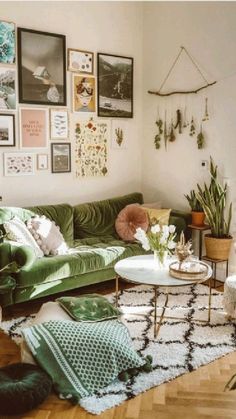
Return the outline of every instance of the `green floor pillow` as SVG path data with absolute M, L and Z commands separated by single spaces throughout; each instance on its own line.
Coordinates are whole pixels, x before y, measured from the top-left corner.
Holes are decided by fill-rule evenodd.
M 96 294 L 88 294 L 78 297 L 62 297 L 56 300 L 61 306 L 74 320 L 79 321 L 85 321 L 94 322 L 112 319 L 118 318 L 122 313 L 116 308 L 104 297 L 100 295 Z

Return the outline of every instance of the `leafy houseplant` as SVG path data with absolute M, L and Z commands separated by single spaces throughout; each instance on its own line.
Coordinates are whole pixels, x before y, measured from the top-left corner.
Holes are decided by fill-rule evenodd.
M 192 224 L 198 226 L 200 226 L 204 224 L 205 214 L 202 206 L 196 195 L 196 192 L 193 190 L 191 190 L 189 195 L 184 195 L 188 201 L 189 204 L 191 209 L 192 217 Z
M 228 259 L 229 254 L 232 241 L 232 238 L 230 234 L 230 227 L 232 216 L 232 203 L 230 203 L 228 211 L 226 211 L 227 184 L 222 185 L 218 178 L 218 169 L 211 157 L 210 162 L 210 169 L 211 181 L 208 187 L 205 182 L 203 189 L 198 184 L 198 190 L 197 197 L 203 208 L 211 229 L 211 234 L 205 236 L 206 253 L 209 258 L 216 259 Z

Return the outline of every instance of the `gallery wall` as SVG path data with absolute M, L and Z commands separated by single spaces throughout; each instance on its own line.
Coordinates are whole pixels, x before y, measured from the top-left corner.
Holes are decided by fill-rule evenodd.
M 124 149 L 114 149 L 111 145 L 111 138 L 108 142 L 108 174 L 103 177 L 95 177 L 79 178 L 75 176 L 75 159 L 74 155 L 75 145 L 75 137 L 72 128 L 69 137 L 72 153 L 71 159 L 72 169 L 71 173 L 51 173 L 51 162 L 50 139 L 47 147 L 36 151 L 29 149 L 21 150 L 19 136 L 19 106 L 28 107 L 26 103 L 17 105 L 15 113 L 16 119 L 16 147 L 0 147 L 0 196 L 2 196 L 2 205 L 27 205 L 68 202 L 73 204 L 93 200 L 103 199 L 122 194 L 141 190 L 141 149 L 142 127 L 142 7 L 141 3 L 120 2 L 1 2 L 1 20 L 11 21 L 20 27 L 66 35 L 66 43 L 68 48 L 80 49 L 95 52 L 95 77 L 97 68 L 96 63 L 96 56 L 97 52 L 130 57 L 134 57 L 134 101 L 133 118 L 108 118 L 115 123 L 122 120 L 126 125 L 126 143 Z M 49 160 L 49 170 L 36 170 L 34 175 L 26 176 L 4 176 L 3 162 L 5 153 L 21 151 L 48 154 Z M 70 116 L 71 126 L 80 119 L 80 114 L 72 114 L 72 73 L 67 70 L 67 106 Z M 32 108 L 36 107 L 48 108 L 48 106 L 28 105 Z M 96 118 L 96 114 L 87 114 Z M 107 118 L 97 118 L 102 121 Z M 82 120 L 86 117 L 82 115 Z
M 209 161 L 211 155 L 219 168 L 221 177 L 229 183 L 229 198 L 234 202 L 232 229 L 234 236 L 236 231 L 235 205 L 236 201 L 236 170 L 235 166 L 236 144 L 236 57 L 234 53 L 236 46 L 236 35 L 235 26 L 236 4 L 232 2 L 149 2 L 144 4 L 144 32 L 143 56 L 144 74 L 143 89 L 144 131 L 142 147 L 142 189 L 147 200 L 160 199 L 166 207 L 185 209 L 189 208 L 184 194 L 189 193 L 190 189 L 195 187 L 197 182 L 201 183 L 208 178 L 208 171 L 200 168 L 202 160 Z M 183 96 L 164 98 L 148 94 L 148 90 L 158 90 L 180 50 L 180 46 L 185 46 L 194 58 L 209 81 L 218 81 L 215 85 L 195 95 L 188 95 L 187 99 Z M 198 128 L 205 111 L 205 97 L 208 98 L 209 121 L 202 122 L 206 142 L 203 149 L 198 150 L 196 137 L 189 137 L 189 128 L 177 136 L 174 142 L 168 144 L 166 152 L 163 142 L 160 149 L 156 150 L 154 146 L 154 139 L 157 132 L 156 122 L 158 110 L 164 118 L 165 109 L 176 122 L 176 109 L 187 107 L 189 120 L 193 114 L 198 124 Z M 166 84 L 164 91 L 179 90 L 192 90 L 204 84 L 199 75 L 184 53 Z

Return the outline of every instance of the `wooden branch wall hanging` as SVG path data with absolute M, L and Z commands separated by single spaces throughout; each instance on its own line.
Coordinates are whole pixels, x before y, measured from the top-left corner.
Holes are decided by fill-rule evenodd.
M 172 65 L 162 83 L 158 91 L 147 90 L 149 94 L 151 94 L 164 97 L 179 94 L 195 94 L 204 89 L 216 84 L 216 81 L 210 82 L 209 82 L 203 74 L 199 67 L 190 54 L 184 46 L 180 46 L 180 51 L 174 61 Z M 161 91 L 166 83 L 180 57 L 183 52 L 185 52 L 188 57 L 201 76 L 204 82 L 204 85 L 194 90 L 180 91 L 173 91 L 165 93 L 161 93 Z

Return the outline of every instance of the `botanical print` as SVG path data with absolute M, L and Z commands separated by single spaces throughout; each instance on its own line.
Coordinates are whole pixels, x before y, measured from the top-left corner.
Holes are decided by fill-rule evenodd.
M 14 69 L 5 67 L 0 67 L 0 109 L 4 110 L 15 109 L 16 107 L 16 100 L 15 81 L 15 77 L 16 73 Z
M 7 146 L 7 147 L 11 146 L 15 146 L 15 116 L 12 114 L 0 114 L 0 146 Z
M 107 149 L 110 131 L 109 126 L 109 121 L 92 120 L 92 118 L 84 121 L 77 121 L 75 124 L 75 153 L 76 173 L 76 177 L 100 176 L 104 176 L 108 173 L 107 160 Z
M 4 156 L 4 172 L 5 176 L 29 175 L 33 175 L 34 173 L 34 156 L 33 154 L 23 153 L 5 153 Z
M 86 73 L 93 74 L 93 58 L 94 54 L 91 52 L 78 50 L 76 49 L 68 49 L 68 70 L 73 71 L 80 73 Z
M 51 139 L 67 139 L 68 137 L 68 111 L 65 109 L 51 109 L 50 112 L 50 130 L 51 128 L 50 135 Z
M 109 55 L 98 53 L 98 116 L 109 116 L 114 117 L 129 118 L 133 118 L 133 58 Z
M 73 112 L 95 112 L 95 78 L 90 76 L 85 76 L 87 77 L 77 75 L 73 75 Z
M 48 155 L 46 154 L 38 154 L 37 157 L 37 169 L 40 170 L 44 170 L 48 169 Z
M 70 143 L 53 143 L 52 145 L 51 143 L 52 161 L 52 173 L 57 173 L 70 172 L 71 170 L 71 147 Z
M 114 120 L 112 120 L 112 125 L 111 144 L 112 148 L 117 149 L 126 149 L 127 147 L 128 133 L 128 126 L 126 121 Z
M 0 63 L 9 64 L 14 64 L 15 62 L 15 24 L 11 22 L 1 21 L 0 22 Z
M 66 105 L 66 80 L 65 57 L 65 36 L 57 34 L 41 32 L 22 28 L 18 28 L 18 57 L 19 79 L 19 103 L 43 104 Z
M 43 148 L 47 147 L 48 131 L 47 133 L 48 123 L 48 113 L 47 109 L 37 108 L 20 108 L 20 121 L 21 143 L 21 148 Z

